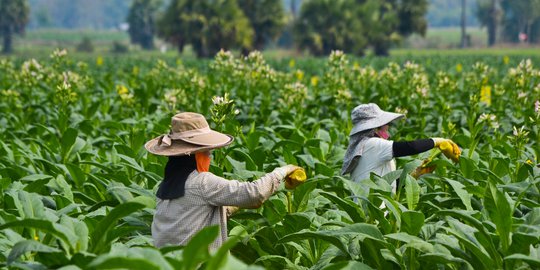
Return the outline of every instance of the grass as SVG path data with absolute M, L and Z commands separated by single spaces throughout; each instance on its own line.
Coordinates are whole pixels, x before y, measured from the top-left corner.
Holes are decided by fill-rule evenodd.
M 111 52 L 112 42 L 120 42 L 129 45 L 129 37 L 127 33 L 119 30 L 94 30 L 40 29 L 38 30 L 29 30 L 24 37 L 16 37 L 15 42 L 15 52 L 14 57 L 21 58 L 38 58 L 47 57 L 55 48 L 65 48 L 75 57 L 79 56 L 83 58 L 105 55 L 128 56 L 134 58 L 150 59 L 157 58 L 194 58 L 193 50 L 189 49 L 179 56 L 174 47 L 167 45 L 168 50 L 164 53 L 158 50 L 150 51 L 144 51 L 136 46 L 130 45 L 130 52 L 126 54 L 115 54 Z M 458 49 L 461 34 L 459 28 L 432 28 L 427 31 L 425 38 L 414 34 L 404 42 L 402 47 L 391 50 L 391 56 L 396 57 L 421 56 L 475 56 L 490 55 L 499 56 L 503 55 L 528 57 L 539 56 L 540 52 L 537 48 L 525 47 L 507 47 L 485 48 L 486 33 L 485 29 L 475 28 L 469 28 L 466 32 L 470 34 L 473 47 L 465 49 Z M 266 59 L 273 59 L 302 58 L 308 55 L 291 49 L 273 48 L 263 52 Z M 83 37 L 90 37 L 95 49 L 93 53 L 79 53 L 74 50 Z M 165 43 L 159 40 L 156 42 L 158 48 Z M 371 55 L 368 50 L 367 55 Z

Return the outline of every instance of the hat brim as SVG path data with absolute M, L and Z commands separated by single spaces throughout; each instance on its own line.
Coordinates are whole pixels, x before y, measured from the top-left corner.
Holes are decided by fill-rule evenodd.
M 396 113 L 388 112 L 384 112 L 379 116 L 375 118 L 371 119 L 370 119 L 361 123 L 356 124 L 352 129 L 349 136 L 351 136 L 360 132 L 380 127 L 388 124 L 395 120 L 399 119 L 404 117 L 406 115 Z
M 231 137 L 225 134 L 215 131 L 211 130 L 207 133 L 199 135 L 180 139 L 182 140 L 189 143 L 198 145 L 203 146 L 207 146 L 220 145 L 225 144 L 231 141 Z
M 205 136 L 205 138 L 193 140 L 193 138 L 190 139 L 190 141 L 195 141 L 199 143 L 204 143 L 204 145 L 193 143 L 188 142 L 184 140 L 172 140 L 171 146 L 167 146 L 163 144 L 160 144 L 161 136 L 155 138 L 147 142 L 145 145 L 146 150 L 151 153 L 156 155 L 167 156 L 174 156 L 189 155 L 194 153 L 206 151 L 219 148 L 225 147 L 229 145 L 233 142 L 234 138 L 232 136 L 213 131 L 213 133 L 218 133 L 219 135 L 214 134 L 213 136 Z M 195 137 L 201 137 L 201 135 Z M 210 140 L 214 139 L 214 141 Z

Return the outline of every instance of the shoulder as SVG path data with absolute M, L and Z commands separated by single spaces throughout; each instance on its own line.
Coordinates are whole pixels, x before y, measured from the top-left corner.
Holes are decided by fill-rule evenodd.
M 196 184 L 200 186 L 203 185 L 207 186 L 210 185 L 221 185 L 228 184 L 229 180 L 226 179 L 216 175 L 210 172 L 200 172 L 195 171 L 194 175 L 192 177 L 193 180 L 197 182 Z
M 366 146 L 371 147 L 386 147 L 390 146 L 391 147 L 393 143 L 393 141 L 384 139 L 377 137 L 371 137 L 366 140 Z

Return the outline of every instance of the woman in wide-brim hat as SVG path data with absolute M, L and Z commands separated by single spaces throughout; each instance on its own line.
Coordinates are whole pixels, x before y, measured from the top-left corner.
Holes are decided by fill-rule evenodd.
M 442 138 L 433 138 L 399 142 L 388 140 L 390 136 L 388 130 L 389 124 L 396 120 L 404 117 L 403 114 L 394 113 L 381 110 L 377 104 L 371 103 L 359 105 L 352 110 L 351 116 L 353 127 L 350 133 L 350 139 L 344 160 L 341 172 L 343 175 L 350 174 L 353 181 L 360 183 L 370 178 L 370 174 L 373 173 L 382 176 L 397 169 L 394 158 L 422 153 L 436 147 L 440 148 L 445 156 L 455 161 L 459 158 L 461 152 L 458 146 L 451 140 Z M 434 168 L 427 168 L 424 170 L 417 170 L 417 177 L 420 174 L 433 171 Z M 369 185 L 363 185 L 365 194 L 356 194 L 366 196 L 369 194 Z M 396 180 L 391 183 L 394 191 L 396 190 Z
M 170 132 L 148 141 L 144 147 L 152 154 L 168 156 L 168 161 L 165 167 L 164 178 L 157 191 L 157 206 L 152 225 L 152 235 L 155 246 L 160 247 L 168 245 L 185 245 L 199 230 L 212 225 L 219 225 L 221 232 L 219 237 L 211 244 L 210 248 L 217 249 L 227 238 L 227 218 L 230 207 L 254 208 L 259 206 L 274 193 L 277 191 L 286 175 L 299 167 L 288 165 L 275 169 L 254 182 L 241 182 L 234 180 L 227 180 L 209 172 L 211 159 L 210 150 L 223 147 L 232 143 L 233 137 L 210 129 L 206 119 L 198 113 L 184 112 L 175 115 L 172 119 Z

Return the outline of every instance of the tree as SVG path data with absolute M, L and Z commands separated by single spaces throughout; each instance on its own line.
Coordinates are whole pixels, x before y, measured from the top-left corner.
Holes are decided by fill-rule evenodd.
M 25 27 L 28 22 L 29 14 L 29 8 L 28 4 L 26 0 L 0 0 L 0 34 L 3 39 L 3 46 L 2 53 L 8 53 L 12 52 L 13 35 L 18 34 L 24 34 Z
M 519 34 L 525 34 L 527 38 L 525 42 L 537 42 L 540 38 L 540 0 L 502 0 L 501 5 L 504 12 L 503 27 L 505 40 L 517 42 Z
M 479 0 L 478 4 L 477 13 L 477 17 L 480 21 L 481 25 L 487 27 L 488 41 L 488 46 L 492 46 L 496 44 L 497 34 L 498 30 L 498 26 L 499 26 L 502 13 L 499 4 L 499 0 Z
M 367 40 L 363 34 L 365 30 L 357 10 L 361 6 L 355 6 L 355 1 L 349 0 L 313 0 L 309 1 L 305 1 L 301 7 L 300 13 L 294 25 L 294 37 L 297 44 L 301 49 L 307 49 L 316 56 L 327 55 L 333 50 L 341 50 L 347 53 L 361 55 L 367 45 Z
M 149 50 L 154 48 L 153 40 L 155 32 L 155 18 L 157 11 L 161 5 L 161 0 L 134 0 L 127 17 L 127 21 L 129 24 L 129 34 L 132 43 L 140 45 L 143 49 Z
M 377 31 L 371 31 L 370 42 L 373 46 L 376 55 L 388 55 L 389 48 L 393 43 L 398 43 L 411 34 L 417 33 L 424 37 L 427 27 L 427 22 L 425 18 L 428 8 L 428 4 L 427 0 L 410 0 L 406 1 L 400 0 L 387 0 L 385 1 L 371 1 L 365 2 L 372 6 L 367 14 L 378 15 L 368 25 L 376 26 Z M 370 11 L 375 8 L 379 11 Z
M 181 53 L 186 44 L 191 44 L 198 57 L 208 57 L 212 56 L 222 49 L 243 48 L 251 48 L 254 33 L 248 20 L 238 5 L 237 0 L 172 0 L 164 15 L 158 24 L 158 35 L 177 46 L 178 49 Z
M 361 55 L 367 46 L 372 45 L 376 55 L 387 55 L 390 47 L 412 33 L 425 34 L 427 23 L 424 17 L 428 5 L 426 0 L 340 0 L 336 1 L 322 0 L 310 0 L 303 3 L 299 16 L 295 25 L 295 35 L 300 48 L 309 49 L 314 55 L 322 55 L 327 54 L 332 50 L 338 49 L 350 53 Z
M 462 10 L 461 19 L 461 48 L 465 48 L 467 46 L 466 27 L 466 0 L 461 0 L 461 12 Z
M 251 26 L 254 31 L 254 37 L 252 43 L 255 50 L 262 50 L 266 42 L 271 40 L 275 40 L 282 31 L 285 24 L 285 14 L 283 5 L 281 0 L 238 0 L 239 5 L 245 15 L 249 20 Z

